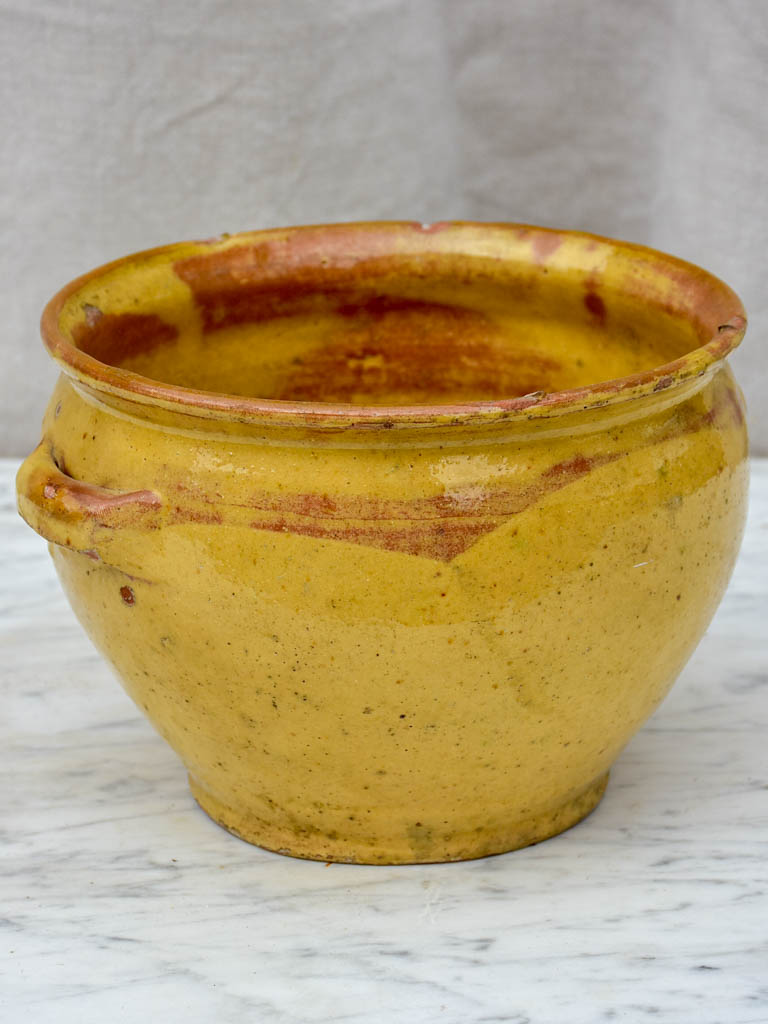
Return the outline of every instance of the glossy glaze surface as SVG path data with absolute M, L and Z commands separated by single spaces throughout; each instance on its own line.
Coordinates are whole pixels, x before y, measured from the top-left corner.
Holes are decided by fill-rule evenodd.
M 297 856 L 378 863 L 463 859 L 523 846 L 565 829 L 595 806 L 615 755 L 664 696 L 704 630 L 727 583 L 742 532 L 747 473 L 742 399 L 724 359 L 743 334 L 743 312 L 733 292 L 702 271 L 646 250 L 585 236 L 506 226 L 395 224 L 261 233 L 175 247 L 128 259 L 71 285 L 49 307 L 44 325 L 47 343 L 65 370 L 46 414 L 43 443 L 19 473 L 20 511 L 52 543 L 53 558 L 75 611 L 128 690 L 187 765 L 195 797 L 216 820 L 248 840 Z
M 11 515 L 13 462 L 0 460 L 0 637 L 5 656 L 0 671 L 3 736 L 0 751 L 4 776 L 13 780 L 4 800 L 3 872 L 0 884 L 7 949 L 3 990 L 5 1019 L 40 1024 L 143 1024 L 163 1006 L 184 1006 L 184 1024 L 244 1024 L 257 1005 L 259 1022 L 305 1022 L 311 1004 L 313 1024 L 422 1024 L 436 1020 L 459 1024 L 515 1015 L 534 1024 L 595 1024 L 596 1019 L 637 1022 L 652 1017 L 677 1024 L 754 1021 L 765 1002 L 765 737 L 768 732 L 768 638 L 764 627 L 768 592 L 768 459 L 752 460 L 748 528 L 729 589 L 705 636 L 664 704 L 621 753 L 598 811 L 561 837 L 506 855 L 461 863 L 380 867 L 296 861 L 233 840 L 195 808 L 178 760 L 127 699 L 70 614 L 43 543 Z

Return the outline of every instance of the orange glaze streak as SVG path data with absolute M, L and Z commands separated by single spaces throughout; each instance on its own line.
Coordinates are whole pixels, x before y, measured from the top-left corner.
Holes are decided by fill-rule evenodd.
M 394 527 L 381 521 L 373 522 L 369 525 L 324 523 L 320 520 L 300 522 L 283 518 L 278 520 L 258 519 L 250 523 L 251 528 L 275 532 L 283 532 L 326 539 L 339 540 L 449 562 L 468 548 L 483 535 L 501 524 L 504 520 L 456 521 L 442 524 L 437 528 L 415 520 L 407 526 Z
M 178 329 L 154 314 L 136 314 L 132 313 L 104 314 L 97 307 L 89 306 L 85 308 L 85 317 L 83 321 L 74 325 L 72 332 L 73 341 L 78 349 L 105 363 L 120 364 L 127 357 L 150 352 L 159 346 L 174 341 L 178 335 Z
M 589 457 L 579 456 L 551 467 L 533 484 L 518 491 L 486 492 L 479 501 L 480 508 L 474 513 L 468 512 L 460 491 L 455 498 L 443 495 L 409 501 L 378 499 L 363 497 L 329 499 L 327 495 L 260 496 L 254 504 L 256 508 L 281 514 L 279 519 L 261 518 L 250 522 L 253 528 L 335 539 L 424 556 L 447 562 L 466 550 L 482 536 L 501 525 L 511 516 L 524 511 L 547 494 L 557 491 L 599 466 L 623 457 L 621 452 Z
M 306 493 L 293 495 L 256 493 L 245 507 L 263 513 L 249 522 L 251 528 L 355 543 L 449 562 L 474 544 L 481 537 L 550 494 L 556 492 L 598 468 L 624 457 L 627 453 L 620 451 L 587 457 L 577 454 L 546 469 L 530 485 L 514 490 L 485 491 L 479 498 L 472 492 L 458 492 L 408 500 Z M 718 421 L 740 423 L 742 412 L 735 394 L 729 389 L 720 403 L 685 423 L 660 432 L 642 446 L 647 447 L 713 426 Z M 171 517 L 173 523 L 186 522 L 221 523 L 221 513 L 176 506 Z M 199 488 L 178 485 L 178 489 L 205 503 L 222 502 L 220 497 L 207 498 Z
M 176 524 L 188 522 L 216 525 L 220 525 L 223 521 L 223 517 L 221 512 L 213 511 L 205 511 L 188 507 L 185 508 L 177 506 L 171 510 L 168 521 L 171 524 Z

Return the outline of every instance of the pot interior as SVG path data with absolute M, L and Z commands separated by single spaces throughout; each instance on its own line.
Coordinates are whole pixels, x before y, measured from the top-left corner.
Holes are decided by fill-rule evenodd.
M 600 274 L 513 260 L 479 260 L 460 253 L 354 257 L 328 256 L 320 243 L 296 253 L 284 244 L 234 241 L 225 247 L 188 251 L 121 264 L 100 276 L 92 275 L 68 300 L 61 322 L 76 347 L 100 361 L 170 385 L 262 399 L 365 405 L 428 405 L 512 398 L 534 392 L 561 391 L 622 377 L 662 365 L 700 345 L 707 335 L 683 309 L 609 286 Z

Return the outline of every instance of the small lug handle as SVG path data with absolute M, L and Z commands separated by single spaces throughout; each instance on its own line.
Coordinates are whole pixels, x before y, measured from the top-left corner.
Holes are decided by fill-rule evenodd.
M 61 470 L 54 459 L 50 441 L 44 439 L 22 464 L 16 478 L 18 508 L 22 517 L 34 530 L 51 543 L 99 558 L 99 541 L 105 538 L 105 533 L 128 527 L 154 528 L 159 525 L 161 498 L 151 490 L 143 490 L 123 493 L 76 480 Z

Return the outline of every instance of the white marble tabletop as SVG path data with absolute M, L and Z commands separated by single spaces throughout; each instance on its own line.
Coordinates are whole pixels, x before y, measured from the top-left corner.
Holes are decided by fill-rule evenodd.
M 768 461 L 754 462 L 750 524 L 733 582 L 711 628 L 667 701 L 621 756 L 602 806 L 579 827 L 535 847 L 475 862 L 398 868 L 316 864 L 267 853 L 227 835 L 195 807 L 180 763 L 128 700 L 78 626 L 58 586 L 45 546 L 14 514 L 13 463 L 0 461 L 0 585 L 2 816 L 0 1019 L 9 1024 L 116 1024 L 153 1021 L 189 1024 L 349 1022 L 353 1024 L 587 1024 L 654 1020 L 672 1024 L 766 1024 L 768 1020 L 768 554 Z

